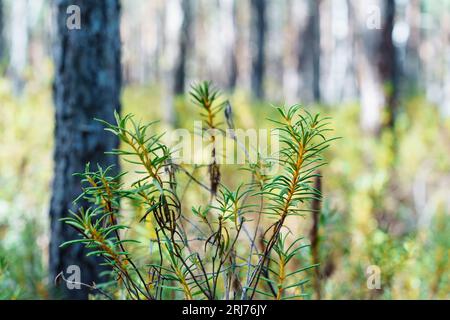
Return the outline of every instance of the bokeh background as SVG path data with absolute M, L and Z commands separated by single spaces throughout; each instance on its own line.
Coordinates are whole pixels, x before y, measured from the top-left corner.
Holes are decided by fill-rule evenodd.
M 310 110 L 331 116 L 335 135 L 343 138 L 334 143 L 327 153 L 328 166 L 322 171 L 324 197 L 320 232 L 322 299 L 448 299 L 450 292 L 449 274 L 450 222 L 450 1 L 412 0 L 316 0 L 123 0 L 121 25 L 123 85 L 122 101 L 124 114 L 130 112 L 145 120 L 162 119 L 164 123 L 173 127 L 192 127 L 195 111 L 185 94 L 192 82 L 209 79 L 231 99 L 238 127 L 251 128 L 268 126 L 266 118 L 274 114 L 270 104 L 300 103 Z M 44 299 L 49 297 L 48 286 L 53 280 L 48 278 L 49 210 L 53 173 L 53 144 L 54 112 L 52 86 L 54 76 L 53 41 L 56 32 L 53 0 L 0 0 L 0 299 Z M 383 290 L 368 290 L 366 271 L 369 265 L 380 266 Z M 224 180 L 232 183 L 236 178 L 228 175 Z M 307 218 L 304 229 L 309 227 Z

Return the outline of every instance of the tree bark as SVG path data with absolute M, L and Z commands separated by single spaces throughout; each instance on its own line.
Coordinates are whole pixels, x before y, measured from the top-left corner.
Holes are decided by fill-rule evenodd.
M 183 20 L 181 28 L 181 32 L 179 40 L 179 52 L 175 68 L 174 91 L 175 94 L 183 94 L 185 90 L 186 76 L 186 69 L 188 54 L 188 49 L 190 41 L 191 28 L 192 22 L 192 5 L 191 0 L 182 0 L 181 4 L 183 15 Z
M 301 49 L 299 55 L 299 71 L 302 83 L 300 91 L 300 97 L 302 101 L 313 102 L 320 102 L 321 98 L 320 87 L 320 57 L 321 53 L 320 38 L 320 4 L 321 0 L 309 0 L 309 16 L 305 31 L 300 33 L 300 39 L 298 40 L 301 45 Z
M 57 40 L 55 44 L 55 65 L 56 71 L 54 83 L 55 124 L 54 178 L 50 212 L 51 232 L 49 262 L 50 282 L 60 273 L 65 273 L 69 265 L 77 265 L 81 270 L 81 282 L 91 285 L 100 281 L 99 276 L 100 268 L 98 259 L 85 257 L 86 251 L 82 246 L 76 245 L 60 248 L 61 243 L 79 237 L 69 226 L 59 220 L 68 215 L 70 210 L 77 211 L 77 207 L 89 205 L 82 202 L 75 205 L 71 202 L 81 193 L 79 178 L 72 175 L 76 172 L 82 172 L 86 163 L 90 162 L 94 167 L 98 164 L 104 167 L 114 164 L 118 171 L 118 160 L 116 156 L 106 156 L 105 152 L 118 147 L 118 141 L 115 136 L 104 131 L 102 125 L 93 119 L 98 118 L 114 122 L 113 111 L 120 111 L 121 71 L 120 59 L 121 49 L 119 25 L 120 21 L 120 9 L 119 0 L 92 1 L 88 0 L 56 0 L 57 16 Z M 84 286 L 79 290 L 75 289 L 69 290 L 63 282 L 53 293 L 55 297 L 60 294 L 67 299 L 87 299 L 88 291 Z M 70 5 L 78 5 L 81 10 L 81 30 L 70 30 L 65 26 L 69 15 L 65 12 Z
M 266 27 L 266 0 L 251 0 L 252 32 L 252 69 L 251 84 L 253 93 L 256 98 L 261 99 L 264 97 L 264 86 L 265 60 L 265 49 Z

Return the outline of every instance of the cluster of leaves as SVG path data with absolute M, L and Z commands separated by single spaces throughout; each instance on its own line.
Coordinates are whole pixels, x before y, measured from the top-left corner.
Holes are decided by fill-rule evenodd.
M 148 134 L 153 124 L 140 125 L 129 115 L 122 117 L 116 113 L 116 124 L 103 122 L 108 130 L 118 137 L 126 147 L 110 151 L 139 168 L 135 173 L 138 177 L 129 185 L 124 185 L 121 181 L 126 173 L 112 174 L 113 168 L 102 169 L 92 172 L 88 166 L 81 176 L 84 187 L 80 197 L 92 203 L 89 208 L 82 208 L 64 220 L 78 231 L 81 237 L 62 245 L 83 244 L 92 249 L 89 255 L 101 255 L 109 267 L 115 280 L 113 286 L 94 286 L 98 291 L 111 298 L 120 292 L 130 299 L 160 299 L 173 298 L 196 299 L 252 299 L 256 297 L 282 299 L 305 297 L 305 271 L 316 266 L 292 263 L 306 245 L 287 228 L 286 219 L 301 216 L 310 210 L 309 201 L 321 199 L 320 191 L 312 187 L 318 168 L 324 164 L 321 154 L 331 140 L 326 138 L 327 122 L 316 115 L 312 115 L 296 105 L 289 108 L 276 107 L 281 119 L 273 120 L 278 129 L 282 146 L 278 156 L 279 173 L 270 175 L 266 171 L 266 158 L 245 168 L 251 173 L 251 181 L 241 183 L 235 191 L 221 183 L 220 167 L 217 162 L 214 148 L 208 165 L 209 187 L 191 175 L 185 165 L 172 163 L 170 148 L 163 143 L 159 134 Z M 147 221 L 154 234 L 150 244 L 158 247 L 142 259 L 148 262 L 138 266 L 132 254 L 135 239 L 124 239 L 124 233 L 130 227 L 121 223 L 121 202 L 129 198 L 146 213 L 139 220 Z M 219 93 L 206 81 L 193 88 L 191 95 L 193 102 L 201 108 L 201 114 L 208 129 L 220 129 L 221 124 L 217 119 L 224 106 L 227 123 L 232 123 L 230 103 L 218 103 Z M 199 185 L 211 196 L 208 203 L 193 207 L 188 213 L 177 188 L 180 175 L 186 175 L 190 181 Z M 295 238 L 288 242 L 288 236 Z

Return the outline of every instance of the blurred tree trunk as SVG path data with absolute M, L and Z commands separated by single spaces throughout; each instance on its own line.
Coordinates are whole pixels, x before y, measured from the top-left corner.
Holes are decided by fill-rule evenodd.
M 221 26 L 221 30 L 223 42 L 223 46 L 225 63 L 223 64 L 225 77 L 224 82 L 224 87 L 231 91 L 235 88 L 237 79 L 237 68 L 236 45 L 236 0 L 219 0 L 219 15 Z
M 444 50 L 443 55 L 444 59 L 443 64 L 443 68 L 445 71 L 443 76 L 443 80 L 441 85 L 443 93 L 442 94 L 441 109 L 444 117 L 450 117 L 450 72 L 449 68 L 450 64 L 450 13 L 446 10 L 443 19 L 443 30 L 441 36 L 442 41 Z
M 186 70 L 188 55 L 188 51 L 191 35 L 191 28 L 193 16 L 192 9 L 192 0 L 182 0 L 181 6 L 183 14 L 183 20 L 179 40 L 179 52 L 175 68 L 174 89 L 174 94 L 183 94 L 185 90 L 186 76 Z
M 10 46 L 10 60 L 9 62 L 8 73 L 13 83 L 13 87 L 15 95 L 20 95 L 25 85 L 24 74 L 28 59 L 28 35 L 28 0 L 16 0 L 11 3 L 12 8 L 10 20 L 11 21 L 10 32 L 10 37 L 11 41 Z
M 284 38 L 283 49 L 283 98 L 288 104 L 292 104 L 304 101 L 304 97 L 298 96 L 301 92 L 300 79 L 301 75 L 299 71 L 300 69 L 300 61 L 299 57 L 302 50 L 303 42 L 299 42 L 300 35 L 306 27 L 306 23 L 308 15 L 308 4 L 304 1 L 288 0 L 285 9 L 285 23 L 283 23 L 283 31 L 282 33 Z
M 81 270 L 81 282 L 91 285 L 93 281 L 99 283 L 99 259 L 85 257 L 86 251 L 80 246 L 59 247 L 63 242 L 77 238 L 77 234 L 68 226 L 59 220 L 68 215 L 70 210 L 76 211 L 78 206 L 87 206 L 87 203 L 80 203 L 75 206 L 72 202 L 81 192 L 79 177 L 73 177 L 73 172 L 83 172 L 86 163 L 90 162 L 94 168 L 97 164 L 102 166 L 115 165 L 118 171 L 118 160 L 116 156 L 106 156 L 105 152 L 118 147 L 118 141 L 115 136 L 104 131 L 102 125 L 93 119 L 100 118 L 114 123 L 113 110 L 120 111 L 121 72 L 120 58 L 121 49 L 119 25 L 120 21 L 120 9 L 119 0 L 96 1 L 84 0 L 57 0 L 56 4 L 57 14 L 57 40 L 55 44 L 55 66 L 54 95 L 56 122 L 55 133 L 54 172 L 53 191 L 50 211 L 51 233 L 49 261 L 50 283 L 61 272 L 66 272 L 68 266 L 77 265 Z M 73 3 L 81 8 L 81 30 L 70 30 L 66 27 L 67 9 Z M 69 290 L 63 282 L 53 294 L 59 293 L 70 299 L 86 299 L 89 291 L 84 287 L 80 290 Z
M 252 15 L 252 7 L 250 1 L 241 1 L 237 7 L 235 19 L 236 26 L 235 41 L 236 63 L 236 85 L 240 90 L 244 90 L 251 93 L 252 60 L 251 57 L 252 52 L 251 47 L 251 41 L 252 31 L 251 25 L 252 21 L 246 17 Z
M 301 49 L 299 53 L 299 71 L 302 83 L 300 93 L 301 100 L 309 102 L 309 101 L 320 102 L 321 98 L 320 87 L 320 57 L 321 53 L 320 38 L 320 8 L 321 0 L 309 0 L 309 12 L 308 21 L 305 29 L 299 34 L 299 43 L 301 43 Z
M 352 24 L 351 28 L 353 32 L 355 59 L 361 107 L 360 114 L 360 126 L 366 132 L 373 134 L 379 130 L 381 122 L 381 114 L 384 103 L 381 81 L 377 72 L 375 63 L 373 63 L 374 59 L 374 54 L 377 50 L 376 47 L 377 39 L 380 38 L 380 30 L 367 27 L 367 12 L 364 6 L 359 2 L 354 2 L 350 0 L 348 2 L 350 14 L 355 19 L 351 19 Z M 374 11 L 373 15 L 377 14 Z
M 288 6 L 291 6 L 291 1 L 285 1 L 281 2 L 277 1 L 268 1 L 266 12 L 267 30 L 266 43 L 271 44 L 266 46 L 266 64 L 265 73 L 271 77 L 266 77 L 265 86 L 265 95 L 267 99 L 278 101 L 282 99 L 287 103 L 288 98 L 283 95 L 284 91 L 284 80 L 283 76 L 285 67 L 283 57 L 285 46 L 285 25 L 289 24 Z M 299 16 L 294 18 L 298 20 Z
M 311 251 L 312 263 L 320 265 L 321 260 L 320 253 L 320 238 L 321 216 L 322 213 L 321 210 L 322 207 L 320 198 L 314 198 L 311 205 L 311 210 L 313 221 L 309 236 L 311 244 Z M 315 276 L 313 282 L 315 297 L 317 300 L 321 300 L 322 296 L 321 283 L 321 277 L 322 279 L 321 271 L 323 270 L 321 266 L 314 268 L 314 272 Z M 317 175 L 314 179 L 314 188 L 322 194 L 322 181 L 321 172 L 317 170 Z
M 357 100 L 357 94 L 353 58 L 353 42 L 351 28 L 350 29 L 352 17 L 349 16 L 349 11 L 348 0 L 322 1 L 320 17 L 321 23 L 321 46 L 320 67 L 321 71 L 320 78 L 321 83 L 320 92 L 321 101 L 327 105 L 340 104 Z
M 266 0 L 251 0 L 252 34 L 252 64 L 251 81 L 252 91 L 256 98 L 261 99 L 264 97 L 264 86 L 265 60 L 265 49 L 266 27 Z
M 386 124 L 387 127 L 392 128 L 394 125 L 397 112 L 398 102 L 398 64 L 397 51 L 393 39 L 393 32 L 395 23 L 396 9 L 395 0 L 384 0 L 384 19 L 381 44 L 379 49 L 380 55 L 378 59 L 379 69 L 383 83 L 386 105 L 388 118 Z
M 392 37 L 395 20 L 395 0 L 380 0 L 373 1 L 369 4 L 349 1 L 352 13 L 357 18 L 356 25 L 353 26 L 354 30 L 361 30 L 355 37 L 355 50 L 356 54 L 359 89 L 361 97 L 361 127 L 367 132 L 374 134 L 378 134 L 384 126 L 392 126 L 395 120 L 395 116 L 397 104 L 398 86 L 398 74 L 396 49 Z M 383 122 L 383 113 L 387 107 L 388 120 Z
M 164 28 L 163 39 L 163 55 L 162 60 L 163 92 L 162 115 L 165 124 L 167 124 L 172 127 L 176 125 L 177 118 L 175 113 L 174 96 L 177 78 L 177 62 L 182 60 L 181 53 L 180 42 L 182 37 L 183 15 L 182 0 L 166 0 L 163 13 Z M 180 79 L 184 87 L 185 75 L 183 75 L 183 79 Z M 182 66 L 183 73 L 185 70 L 185 66 Z
M 408 2 L 407 9 L 407 19 L 410 30 L 408 41 L 406 45 L 406 54 L 404 67 L 407 92 L 413 94 L 423 87 L 423 83 L 421 83 L 421 71 L 422 67 L 419 53 L 421 41 L 421 0 L 412 0 Z
M 5 46 L 3 30 L 4 30 L 4 25 L 3 6 L 3 2 L 4 1 L 0 0 L 0 72 L 3 72 L 2 68 L 4 59 L 5 51 Z

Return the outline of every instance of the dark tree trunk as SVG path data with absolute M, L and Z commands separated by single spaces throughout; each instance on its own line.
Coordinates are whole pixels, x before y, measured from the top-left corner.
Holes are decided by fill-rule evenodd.
M 51 230 L 49 270 L 51 282 L 61 272 L 66 272 L 68 265 L 78 265 L 81 270 L 81 281 L 87 284 L 98 283 L 100 268 L 96 259 L 85 257 L 86 251 L 80 246 L 58 247 L 65 241 L 77 238 L 77 234 L 70 227 L 59 221 L 63 217 L 67 216 L 70 210 L 76 211 L 78 207 L 88 204 L 80 203 L 75 206 L 72 202 L 81 192 L 79 178 L 71 175 L 75 172 L 82 172 L 86 163 L 90 162 L 94 167 L 98 164 L 104 167 L 111 165 L 118 167 L 118 159 L 114 156 L 106 156 L 105 152 L 118 147 L 118 141 L 115 136 L 104 131 L 102 125 L 92 119 L 100 118 L 110 122 L 114 121 L 113 110 L 120 111 L 121 72 L 120 59 L 121 49 L 119 25 L 120 21 L 120 9 L 119 0 L 92 1 L 88 0 L 57 0 L 56 4 L 57 14 L 57 40 L 55 46 L 55 60 L 54 101 L 56 114 L 53 191 L 50 210 Z M 66 27 L 67 9 L 69 5 L 78 5 L 81 10 L 81 30 L 70 30 Z M 85 299 L 89 296 L 86 288 L 69 290 L 63 282 L 56 291 L 68 299 Z
M 3 2 L 4 1 L 0 0 L 0 71 L 4 71 L 1 69 L 3 65 L 4 56 L 5 52 L 5 45 L 3 35 L 4 24 L 3 7 Z
M 381 43 L 379 48 L 378 65 L 381 78 L 384 84 L 385 92 L 385 99 L 389 117 L 386 125 L 391 128 L 393 127 L 397 111 L 398 97 L 398 70 L 397 51 L 392 36 L 395 23 L 396 7 L 395 0 L 384 0 L 384 18 Z
M 192 0 L 182 0 L 183 21 L 182 25 L 182 29 L 180 34 L 179 45 L 179 53 L 178 60 L 175 67 L 174 92 L 176 94 L 183 94 L 185 90 L 186 76 L 186 66 L 188 57 L 188 50 L 190 39 L 192 20 Z
M 311 253 L 312 259 L 313 264 L 320 264 L 320 239 L 321 211 L 321 199 L 315 198 L 312 202 L 312 207 L 313 223 L 312 227 L 310 231 Z M 321 300 L 321 268 L 317 266 L 314 270 L 315 274 L 315 278 L 313 284 L 316 297 L 317 300 Z M 318 171 L 314 181 L 314 188 L 322 193 L 321 171 Z
M 299 44 L 301 45 L 299 67 L 300 76 L 303 84 L 300 91 L 300 98 L 304 100 L 311 100 L 315 102 L 320 102 L 321 98 L 320 87 L 320 58 L 321 54 L 320 37 L 320 4 L 321 0 L 309 0 L 309 18 L 304 32 L 300 32 Z
M 233 91 L 236 87 L 238 75 L 237 60 L 236 54 L 236 50 L 234 47 L 233 49 L 230 53 L 229 59 L 229 63 L 230 67 L 228 79 L 227 88 L 229 91 Z
M 321 40 L 320 33 L 320 0 L 312 1 L 312 10 L 311 8 L 312 15 L 310 19 L 310 26 L 311 32 L 313 39 L 312 43 L 313 65 L 313 96 L 315 102 L 320 102 L 321 98 L 320 87 L 320 64 L 321 48 L 320 44 Z
M 219 9 L 222 10 L 226 10 L 227 17 L 226 21 L 230 22 L 224 26 L 233 33 L 233 39 L 231 44 L 227 48 L 226 56 L 227 62 L 224 64 L 227 69 L 225 73 L 227 74 L 225 86 L 227 90 L 232 91 L 235 89 L 237 80 L 237 60 L 236 45 L 237 15 L 237 4 L 235 0 L 232 0 L 227 3 L 223 3 L 224 8 Z
M 256 98 L 261 99 L 264 97 L 264 88 L 265 58 L 265 49 L 266 27 L 266 6 L 267 8 L 266 0 L 251 0 L 252 32 L 252 68 L 251 81 L 252 91 Z

